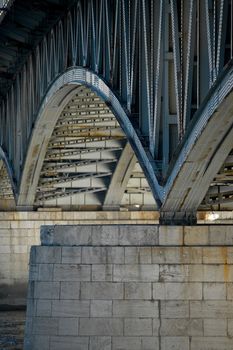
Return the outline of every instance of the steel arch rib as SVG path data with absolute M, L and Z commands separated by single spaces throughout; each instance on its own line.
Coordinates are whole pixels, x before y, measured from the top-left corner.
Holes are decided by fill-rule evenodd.
M 77 91 L 77 87 L 81 85 L 85 85 L 94 90 L 112 110 L 124 132 L 136 155 L 145 173 L 152 190 L 154 196 L 159 206 L 161 205 L 162 189 L 157 180 L 153 167 L 128 117 L 126 110 L 122 106 L 119 100 L 104 81 L 97 75 L 89 70 L 81 67 L 77 67 L 68 70 L 57 78 L 52 85 L 43 99 L 38 113 L 29 146 L 20 183 L 20 187 L 18 201 L 18 206 L 33 206 L 37 186 L 44 158 L 49 140 L 58 118 L 63 108 Z
M 4 151 L 2 147 L 0 147 L 0 160 L 2 160 L 7 170 L 8 175 L 10 180 L 11 185 L 14 197 L 14 201 L 16 198 L 17 193 L 16 190 L 16 185 L 14 179 L 14 173 L 12 169 L 12 167 L 9 160 L 7 155 Z
M 163 204 L 161 210 L 165 212 L 195 212 L 206 193 L 213 179 L 229 153 L 233 147 L 233 63 L 231 62 L 225 72 L 218 79 L 205 100 L 196 117 L 196 123 L 190 127 L 190 132 L 187 134 L 174 166 L 164 188 L 164 196 L 162 200 Z

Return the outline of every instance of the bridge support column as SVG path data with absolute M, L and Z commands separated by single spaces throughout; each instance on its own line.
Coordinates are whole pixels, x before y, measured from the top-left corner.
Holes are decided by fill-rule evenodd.
M 128 225 L 106 225 L 88 226 L 44 226 L 41 231 L 41 246 L 34 246 L 31 250 L 25 345 L 24 350 L 71 350 L 75 349 L 84 350 L 169 350 L 175 348 L 185 350 L 201 350 L 209 348 L 213 350 L 232 350 L 233 302 L 233 226 L 204 225 L 188 226 Z

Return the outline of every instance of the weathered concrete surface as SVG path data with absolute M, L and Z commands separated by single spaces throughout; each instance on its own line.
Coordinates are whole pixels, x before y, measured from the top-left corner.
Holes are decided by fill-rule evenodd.
M 42 246 L 32 247 L 30 261 L 30 279 L 29 283 L 25 349 L 63 350 L 67 349 L 94 350 L 218 350 L 233 350 L 233 226 L 160 227 L 155 225 L 132 226 L 128 225 L 110 226 L 89 226 L 44 227 L 42 231 Z

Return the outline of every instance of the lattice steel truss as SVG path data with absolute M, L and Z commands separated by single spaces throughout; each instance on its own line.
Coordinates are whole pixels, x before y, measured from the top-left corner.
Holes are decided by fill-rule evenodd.
M 156 188 L 152 188 L 153 193 L 157 193 L 158 202 L 163 205 L 164 211 L 195 211 L 204 196 L 203 192 L 192 204 L 185 204 L 189 186 L 177 205 L 169 204 L 168 198 L 175 187 L 175 179 L 180 173 L 190 151 L 200 135 L 219 106 L 232 91 L 233 25 L 233 0 L 223 0 L 87 0 L 79 1 L 57 24 L 29 57 L 1 105 L 0 110 L 1 133 L 0 141 L 12 167 L 18 188 L 20 183 L 26 155 L 39 108 L 48 89 L 59 76 L 70 68 L 82 67 L 94 73 L 104 81 L 118 98 L 142 144 L 159 184 Z M 222 137 L 228 133 L 232 124 L 232 119 Z M 225 158 L 233 145 L 225 147 Z M 224 72 L 224 66 L 228 66 L 228 71 Z

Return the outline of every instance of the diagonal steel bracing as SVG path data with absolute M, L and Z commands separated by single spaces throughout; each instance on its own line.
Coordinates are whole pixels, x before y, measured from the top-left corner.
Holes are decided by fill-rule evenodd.
M 211 172 L 206 172 L 205 181 L 195 181 L 182 191 L 183 174 L 191 174 L 196 178 L 194 172 L 201 172 L 204 168 L 197 165 L 193 168 L 188 160 L 192 155 L 193 149 L 201 144 L 201 133 L 210 134 L 209 125 L 213 119 L 224 132 L 216 134 L 216 144 L 225 144 L 229 134 L 222 124 L 224 119 L 219 116 L 211 117 L 226 101 L 232 89 L 230 73 L 224 76 L 224 83 L 229 89 L 222 89 L 222 73 L 233 57 L 233 37 L 232 28 L 233 18 L 232 1 L 224 0 L 163 0 L 159 1 L 139 0 L 79 0 L 68 10 L 61 15 L 56 25 L 52 25 L 48 33 L 33 51 L 28 48 L 27 59 L 17 75 L 12 67 L 15 55 L 15 49 L 22 39 L 27 41 L 20 31 L 13 32 L 11 28 L 8 33 L 4 23 L 10 20 L 7 14 L 2 24 L 4 40 L 8 43 L 7 49 L 0 46 L 0 67 L 3 74 L 1 79 L 6 79 L 7 75 L 13 74 L 14 81 L 1 100 L 0 111 L 0 121 L 1 125 L 0 142 L 12 167 L 17 188 L 18 204 L 32 203 L 33 199 L 26 190 L 27 184 L 35 188 L 39 175 L 36 170 L 41 169 L 45 154 L 47 159 L 59 152 L 68 152 L 70 148 L 77 148 L 79 143 L 86 143 L 81 139 L 77 138 L 76 131 L 72 128 L 74 137 L 66 138 L 76 120 L 83 124 L 83 136 L 89 135 L 89 142 L 95 142 L 87 129 L 90 118 L 95 118 L 95 130 L 101 134 L 101 124 L 107 116 L 101 104 L 104 100 L 111 108 L 131 145 L 146 175 L 157 203 L 165 211 L 175 211 L 196 210 L 216 174 L 233 146 L 230 141 L 224 152 L 225 159 L 219 160 L 217 149 L 205 150 L 209 154 L 205 159 L 209 159 Z M 95 116 L 90 105 L 85 109 L 85 101 L 80 100 L 80 106 L 76 104 L 56 123 L 65 105 L 71 100 L 77 85 L 82 84 L 92 88 L 100 98 L 100 108 L 95 108 Z M 111 125 L 100 137 L 111 138 L 113 131 Z M 56 125 L 56 135 L 62 136 L 60 140 L 56 139 L 56 145 L 50 138 Z M 222 94 L 207 95 L 214 85 Z M 30 22 L 28 31 L 37 29 Z M 210 123 L 205 121 L 207 108 Z M 177 185 L 180 190 L 175 190 L 177 195 L 173 196 L 173 191 Z M 206 95 L 212 100 L 207 104 Z M 36 133 L 39 141 L 34 142 Z M 197 185 L 202 191 L 196 191 Z

